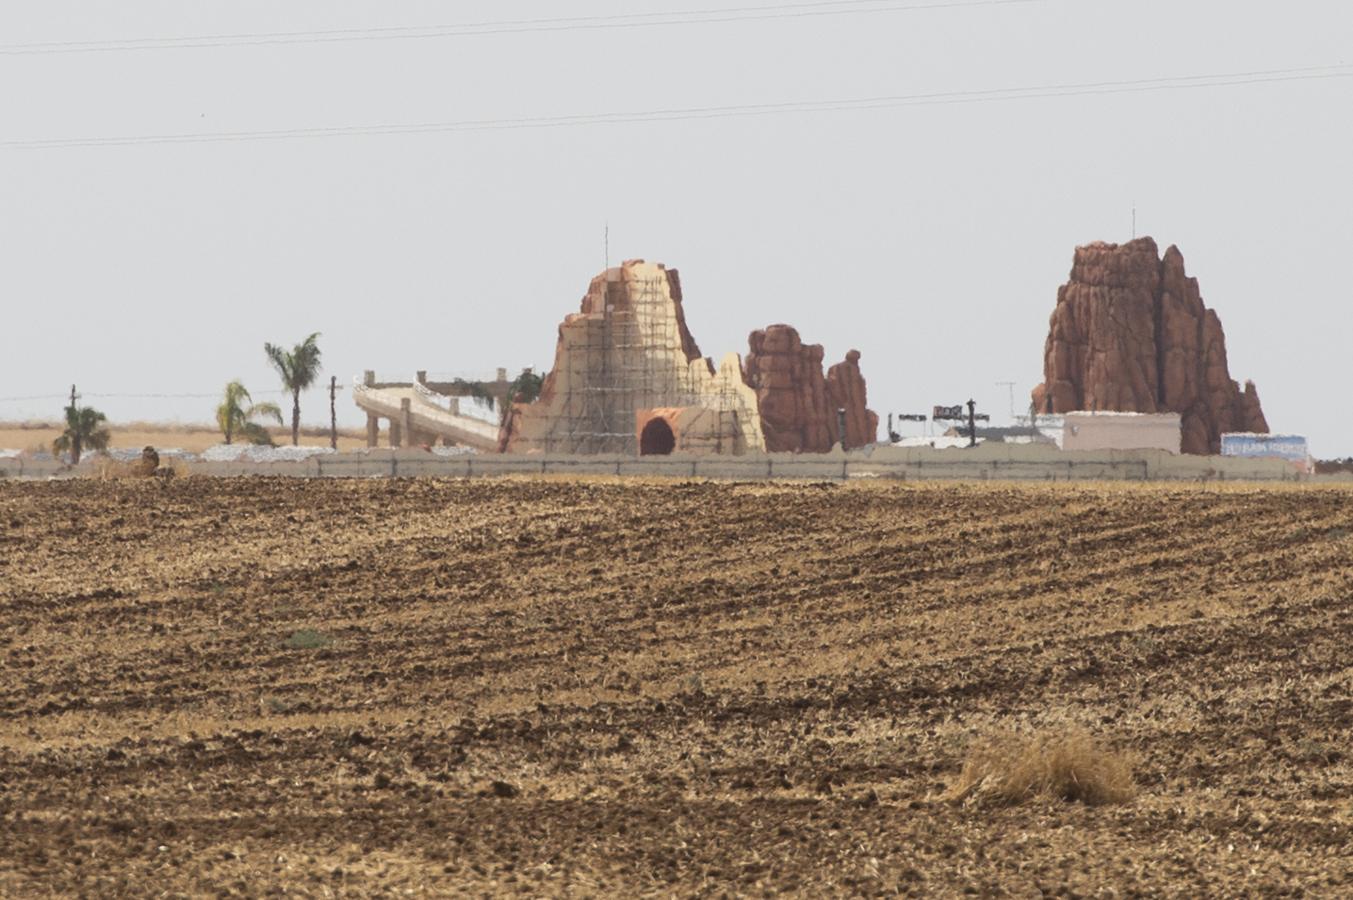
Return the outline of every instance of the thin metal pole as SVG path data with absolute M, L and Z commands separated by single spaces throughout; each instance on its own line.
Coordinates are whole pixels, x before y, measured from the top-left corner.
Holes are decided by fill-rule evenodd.
M 337 450 L 336 408 L 336 376 L 331 376 L 330 394 L 331 416 L 331 448 Z
M 997 386 L 1006 386 L 1009 391 L 1010 414 L 1012 422 L 1015 418 L 1014 390 L 1013 389 L 1016 383 L 1011 381 L 1005 381 L 1003 382 L 996 382 Z

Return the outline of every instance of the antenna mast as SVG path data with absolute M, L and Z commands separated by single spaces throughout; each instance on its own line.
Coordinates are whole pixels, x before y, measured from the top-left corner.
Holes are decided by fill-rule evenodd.
M 1010 413 L 1012 423 L 1016 417 L 1014 401 L 1014 388 L 1017 382 L 1009 381 L 996 382 L 996 386 L 1003 386 L 1007 387 L 1009 391 Z

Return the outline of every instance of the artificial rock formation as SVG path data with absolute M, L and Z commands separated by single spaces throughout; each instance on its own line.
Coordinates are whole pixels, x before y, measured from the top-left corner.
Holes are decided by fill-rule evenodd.
M 866 384 L 859 366 L 860 352 L 851 349 L 843 362 L 833 365 L 829 370 L 826 381 L 831 407 L 836 410 L 844 410 L 845 433 L 843 445 L 847 450 L 874 443 L 877 439 L 879 420 L 877 414 L 867 408 Z
M 803 344 L 795 328 L 777 324 L 752 333 L 745 368 L 736 353 L 727 354 L 718 368 L 702 356 L 686 325 L 678 272 L 635 259 L 594 278 L 578 314 L 569 315 L 560 327 L 555 363 L 536 403 L 515 405 L 501 434 L 501 448 L 510 452 L 627 453 L 701 452 L 739 454 L 749 452 L 826 452 L 840 441 L 836 410 L 845 409 L 847 449 L 875 441 L 878 417 L 865 407 L 866 393 L 857 350 L 823 376 L 823 347 Z
M 786 324 L 776 324 L 751 333 L 744 371 L 745 379 L 756 391 L 767 452 L 827 452 L 835 442 L 836 429 L 828 398 L 827 387 L 822 368 L 824 351 L 821 345 L 803 345 L 796 329 Z
M 679 274 L 660 265 L 633 259 L 594 278 L 577 314 L 569 315 L 560 326 L 555 362 L 535 403 L 515 405 L 501 436 L 501 447 L 508 452 L 637 453 L 648 421 L 644 415 L 661 417 L 677 438 L 674 450 L 734 454 L 764 450 L 755 392 L 744 383 L 737 353 L 728 354 L 718 368 L 700 352 L 685 323 Z
M 833 366 L 824 378 L 823 369 L 824 350 L 820 344 L 805 345 L 794 327 L 777 324 L 751 333 L 744 371 L 747 383 L 756 388 L 767 452 L 825 452 L 841 441 L 837 410 L 845 410 L 846 430 L 845 447 L 850 450 L 876 441 L 878 416 L 867 409 L 865 383 L 859 367 L 860 352 L 852 350 L 843 362 Z
M 1176 412 L 1182 416 L 1182 451 L 1197 454 L 1219 453 L 1221 433 L 1235 431 L 1267 433 L 1268 429 L 1253 383 L 1247 382 L 1243 390 L 1229 375 L 1224 337 L 1219 317 L 1203 304 L 1196 279 L 1186 276 L 1182 253 L 1172 245 L 1161 258 L 1156 243 L 1149 236 L 1121 245 L 1096 243 L 1076 248 L 1070 280 L 1060 288 L 1045 347 L 1045 382 L 1033 390 L 1033 404 L 1040 413 L 1063 413 L 1075 411 Z

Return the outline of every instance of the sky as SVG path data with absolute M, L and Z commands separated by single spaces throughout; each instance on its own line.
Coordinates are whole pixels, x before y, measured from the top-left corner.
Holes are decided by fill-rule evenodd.
M 1001 423 L 1039 381 L 1049 318 L 1078 244 L 1129 240 L 1135 232 L 1178 247 L 1225 328 L 1232 377 L 1255 380 L 1272 430 L 1306 434 L 1317 457 L 1353 456 L 1350 254 L 1353 234 L 1353 4 L 1335 1 L 1031 0 L 1027 2 L 730 0 L 379 2 L 239 0 L 8 1 L 0 5 L 0 311 L 0 420 L 58 417 L 71 384 L 113 420 L 210 421 L 224 383 L 239 377 L 259 399 L 281 400 L 261 347 L 322 332 L 325 388 L 302 397 L 303 421 L 328 424 L 327 378 L 346 386 L 366 368 L 393 379 L 421 370 L 474 377 L 552 363 L 558 325 L 606 263 L 641 257 L 681 270 L 688 322 L 705 355 L 745 352 L 750 330 L 786 321 L 835 361 L 858 348 L 871 406 L 883 416 L 974 400 Z M 338 402 L 343 425 L 365 421 L 346 393 Z M 151 135 L 231 137 L 153 142 Z

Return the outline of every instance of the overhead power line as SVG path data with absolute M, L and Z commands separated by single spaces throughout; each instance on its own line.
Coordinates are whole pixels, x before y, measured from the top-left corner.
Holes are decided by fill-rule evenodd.
M 0 149 L 47 149 L 154 144 L 186 144 L 236 142 L 371 135 L 386 135 L 573 127 L 847 111 L 862 111 L 914 106 L 1001 102 L 1030 99 L 1194 89 L 1267 83 L 1353 77 L 1353 65 L 1323 66 L 1126 80 L 1057 84 L 1026 87 L 879 96 L 862 98 L 696 107 L 576 115 L 451 121 L 401 124 L 395 123 L 246 131 L 29 139 L 0 141 Z
M 342 29 L 210 34 L 164 38 L 137 38 L 116 40 L 36 42 L 0 45 L 0 55 L 29 55 L 313 43 L 330 43 L 360 41 L 467 37 L 522 33 L 644 28 L 902 12 L 933 11 L 1043 3 L 1048 0 L 961 0 L 901 3 L 896 0 L 823 0 L 809 2 L 695 10 L 509 20 L 421 26 L 391 26 Z
M 212 393 L 118 393 L 82 392 L 78 395 L 82 398 L 97 399 L 130 399 L 134 400 L 153 399 L 219 399 L 221 395 L 220 391 Z M 0 403 L 7 403 L 69 399 L 68 394 L 52 394 L 9 397 L 0 397 Z M 281 389 L 251 391 L 254 395 L 277 396 L 290 396 L 290 392 Z M 338 385 L 337 390 L 344 390 L 346 386 Z
M 67 399 L 67 395 L 63 394 L 52 394 L 50 395 L 36 395 L 12 397 L 0 397 L 0 402 L 25 402 L 36 401 L 59 400 Z
M 142 394 L 130 393 L 110 393 L 86 392 L 81 396 L 97 399 L 218 399 L 222 396 L 220 392 L 210 393 L 146 393 Z M 258 391 L 252 393 L 265 394 L 280 394 L 285 392 L 275 390 L 271 391 Z

